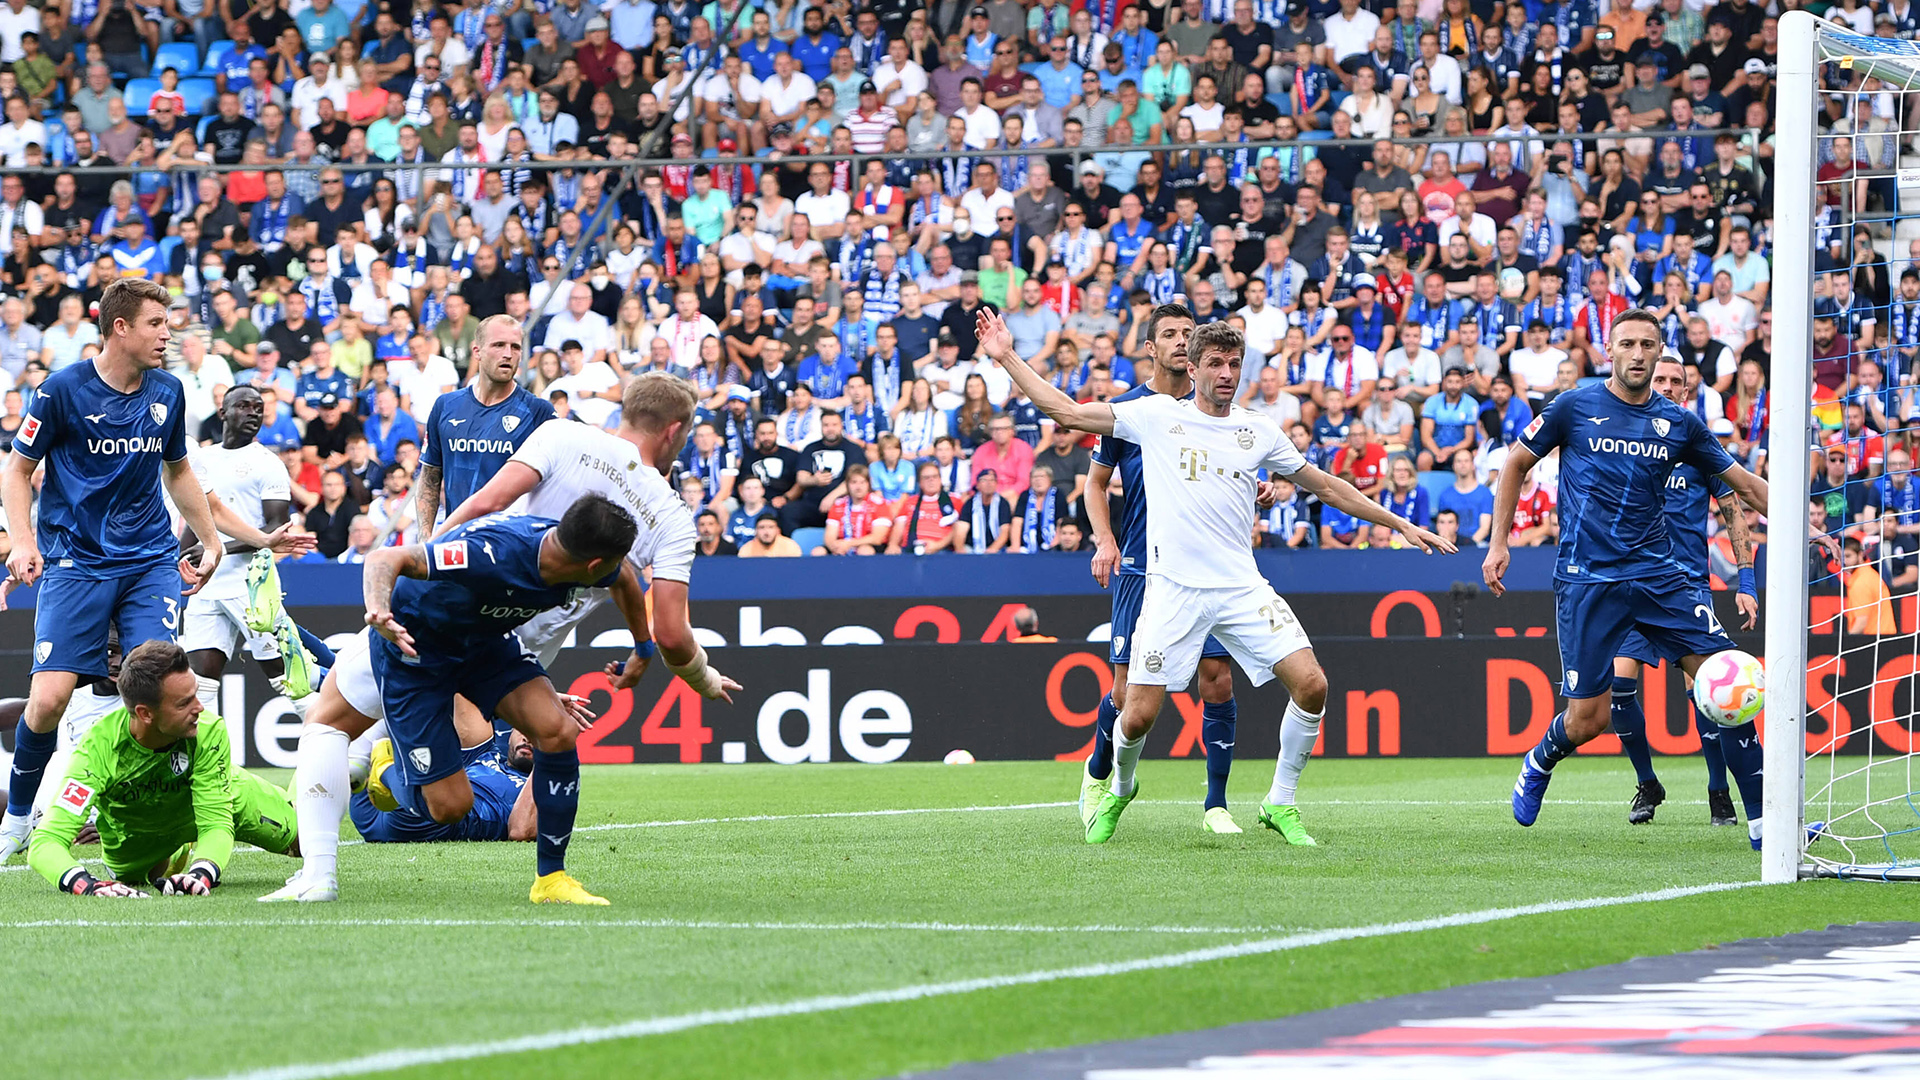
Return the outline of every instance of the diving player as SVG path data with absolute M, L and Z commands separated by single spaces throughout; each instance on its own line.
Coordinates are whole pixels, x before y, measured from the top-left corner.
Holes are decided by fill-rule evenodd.
M 423 814 L 399 807 L 412 798 L 392 789 L 404 782 L 404 770 L 396 769 L 391 741 L 382 739 L 372 746 L 372 767 L 366 791 L 353 795 L 349 812 L 355 828 L 368 843 L 456 841 L 531 841 L 535 838 L 536 814 L 527 778 L 533 767 L 532 744 L 518 730 L 498 734 L 490 723 L 476 713 L 469 719 L 457 711 L 453 717 L 461 739 L 463 767 L 474 794 L 473 808 L 457 822 L 444 825 Z
M 57 745 L 57 727 L 79 679 L 104 676 L 108 626 L 117 623 L 123 643 L 174 639 L 182 591 L 171 519 L 161 495 L 163 486 L 196 534 L 214 534 L 208 503 L 188 466 L 183 387 L 177 377 L 161 369 L 169 338 L 166 289 L 147 279 L 123 279 L 106 286 L 99 303 L 103 350 L 92 360 L 73 364 L 48 377 L 34 397 L 0 476 L 0 496 L 13 546 L 7 561 L 9 576 L 19 586 L 42 581 L 36 600 L 33 662 L 28 704 L 18 724 L 6 814 L 0 821 L 0 863 L 26 845 L 34 803 L 46 764 Z M 188 596 L 212 576 L 222 556 L 217 546 L 206 550 L 191 569 Z M 45 463 L 35 529 L 33 472 Z
M 33 831 L 28 859 L 36 871 L 66 894 L 105 897 L 142 896 L 135 886 L 154 884 L 167 894 L 206 895 L 218 885 L 237 841 L 279 854 L 297 854 L 294 813 L 285 791 L 234 766 L 224 721 L 202 709 L 186 652 L 171 641 L 149 641 L 128 652 L 121 666 L 119 684 L 123 705 L 98 721 L 79 744 L 45 820 Z M 96 879 L 74 857 L 70 848 L 95 806 L 108 878 Z
M 1505 592 L 1502 578 L 1510 562 L 1509 539 L 1519 492 L 1536 461 L 1560 449 L 1559 510 L 1562 525 L 1555 573 L 1556 621 L 1567 706 L 1524 760 L 1512 796 L 1512 816 L 1524 827 L 1535 823 L 1554 765 L 1608 728 L 1614 659 L 1635 629 L 1661 655 L 1675 657 L 1690 678 L 1707 655 L 1735 647 L 1712 610 L 1711 599 L 1689 575 L 1684 555 L 1676 551 L 1665 515 L 1665 483 L 1678 463 L 1694 464 L 1704 476 L 1722 478 L 1747 505 L 1766 506 L 1768 484 L 1733 461 L 1697 415 L 1650 391 L 1655 364 L 1663 350 L 1659 320 L 1645 309 L 1632 308 L 1614 317 L 1606 347 L 1614 370 L 1605 382 L 1563 392 L 1529 425 L 1509 452 L 1496 500 L 1490 549 L 1483 563 L 1483 579 L 1496 598 Z
M 1709 494 L 1719 502 L 1719 517 L 1727 531 L 1740 576 L 1735 604 L 1744 619 L 1743 630 L 1755 627 L 1759 612 L 1753 557 L 1742 504 L 1720 478 L 1707 479 L 1693 466 L 1684 462 L 1675 466 L 1666 483 L 1664 510 L 1676 557 L 1685 564 L 1689 578 L 1711 598 L 1708 582 L 1708 540 L 1705 529 Z M 1632 825 L 1650 822 L 1666 793 L 1653 769 L 1645 717 L 1638 698 L 1638 678 L 1643 664 L 1678 660 L 1655 649 L 1639 630 L 1629 632 L 1613 665 L 1611 723 L 1637 773 L 1638 785 L 1627 816 Z M 1709 819 L 1715 825 L 1737 825 L 1727 787 L 1727 769 L 1732 768 L 1750 823 L 1761 815 L 1763 753 L 1754 723 L 1727 730 L 1701 716 L 1688 695 L 1688 704 L 1708 767 Z M 1666 350 L 1655 364 L 1652 391 L 1680 405 L 1686 382 L 1685 367 L 1675 353 Z M 1757 848 L 1759 834 L 1750 827 L 1750 838 Z
M 1086 826 L 1087 843 L 1105 843 L 1139 790 L 1134 770 L 1169 686 L 1183 686 L 1194 676 L 1207 635 L 1216 634 L 1257 687 L 1278 676 L 1289 692 L 1274 783 L 1259 817 L 1291 844 L 1312 845 L 1294 804 L 1299 777 L 1319 735 L 1327 689 L 1326 677 L 1289 606 L 1260 575 L 1251 552 L 1258 474 L 1263 469 L 1286 476 L 1346 513 L 1395 529 L 1422 551 L 1452 551 L 1454 545 L 1360 495 L 1352 486 L 1308 464 L 1272 420 L 1234 405 L 1246 345 L 1242 332 L 1229 323 L 1212 323 L 1195 330 L 1188 343 L 1194 398 L 1151 395 L 1126 402 L 1077 404 L 1021 360 L 1001 316 L 983 308 L 976 320 L 980 351 L 998 360 L 1024 394 L 1058 425 L 1102 435 L 1116 434 L 1140 447 L 1146 496 L 1156 504 L 1147 522 L 1147 585 L 1131 648 L 1140 658 L 1115 731 L 1113 784 Z
M 574 709 L 555 692 L 544 669 L 509 631 L 536 614 L 568 602 L 582 586 L 608 588 L 637 643 L 613 687 L 624 690 L 638 682 L 654 650 L 648 638 L 646 604 L 637 573 L 627 557 L 640 531 L 634 517 L 602 496 L 582 496 L 559 520 L 525 515 L 495 515 L 460 526 L 427 543 L 373 551 L 366 561 L 363 590 L 368 627 L 364 662 L 341 657 L 309 715 L 296 770 L 301 838 L 315 840 L 302 872 L 265 901 L 317 901 L 338 896 L 332 860 L 314 858 L 337 850 L 340 812 L 346 807 L 346 739 L 365 731 L 376 713 L 387 722 L 400 782 L 385 784 L 405 810 L 451 826 L 469 815 L 475 799 L 452 710 L 456 692 L 488 715 L 500 715 L 533 742 L 533 800 L 538 829 L 537 876 L 529 897 L 535 902 L 606 904 L 565 872 L 564 859 L 578 805 L 579 773 Z M 320 727 L 338 737 L 338 756 L 310 754 L 308 744 Z
M 1113 725 L 1124 706 L 1135 625 L 1146 588 L 1146 498 L 1139 447 L 1111 434 L 1098 440 L 1086 488 L 1095 495 L 1084 502 L 1096 542 L 1091 571 L 1103 587 L 1111 586 L 1110 661 L 1113 666 L 1112 691 L 1100 701 L 1093 748 L 1081 778 L 1080 813 L 1084 829 L 1110 789 Z M 1203 708 L 1202 741 L 1205 749 L 1207 785 L 1202 824 L 1207 832 L 1226 834 L 1242 832 L 1227 808 L 1225 792 L 1232 762 L 1237 713 L 1227 649 L 1209 635 L 1202 649 L 1197 678 Z M 1112 400 L 1118 404 L 1158 393 L 1184 400 L 1194 392 L 1188 365 L 1188 341 L 1196 326 L 1191 311 L 1179 304 L 1163 304 L 1151 311 L 1146 326 L 1147 349 L 1154 363 L 1150 380 Z M 1113 472 L 1120 472 L 1123 492 L 1121 527 L 1124 544 L 1116 540 L 1107 492 Z

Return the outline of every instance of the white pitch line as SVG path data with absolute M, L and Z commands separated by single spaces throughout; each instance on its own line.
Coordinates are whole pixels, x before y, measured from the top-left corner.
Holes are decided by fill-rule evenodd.
M 616 1024 L 586 1026 L 495 1041 L 393 1050 L 338 1061 L 284 1065 L 227 1074 L 223 1080 L 327 1080 L 453 1062 L 650 1036 L 765 1019 L 843 1011 L 867 1006 L 908 1002 L 1006 988 L 1178 968 L 1217 961 L 1296 950 L 1331 943 L 1491 923 L 1529 916 L 1661 901 L 1753 887 L 1759 882 L 1725 882 L 1616 896 L 1487 909 L 1419 920 L 1322 930 L 1125 961 L 917 985 L 852 994 L 827 995 L 782 1002 L 634 1020 Z
M 787 922 L 654 919 L 592 921 L 584 920 L 448 919 L 309 919 L 169 920 L 157 921 L 73 919 L 49 919 L 0 923 L 0 929 L 79 928 L 210 928 L 359 927 L 452 928 L 497 927 L 524 929 L 571 928 L 625 928 L 824 932 L 857 931 L 912 931 L 962 933 L 1072 934 L 1129 933 L 1177 935 L 1246 935 L 1285 932 L 1295 928 L 1276 926 L 1229 927 L 1166 925 L 1133 926 L 1095 925 L 972 924 L 968 923 L 855 921 L 849 922 Z

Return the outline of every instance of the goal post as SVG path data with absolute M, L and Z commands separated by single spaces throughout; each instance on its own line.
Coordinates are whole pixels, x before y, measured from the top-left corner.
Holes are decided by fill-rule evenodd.
M 1903 230 L 1900 189 L 1909 178 L 1920 186 L 1920 169 L 1901 169 L 1900 156 L 1920 133 L 1920 41 L 1866 36 L 1803 11 L 1789 11 L 1780 20 L 1774 177 L 1772 293 L 1773 340 L 1769 403 L 1765 762 L 1761 880 L 1774 884 L 1811 876 L 1920 881 L 1920 734 L 1920 632 L 1875 603 L 1859 634 L 1849 629 L 1845 576 L 1835 577 L 1809 548 L 1813 455 L 1843 420 L 1853 386 L 1820 388 L 1815 377 L 1815 316 L 1839 309 L 1828 293 L 1846 284 L 1820 270 L 1855 266 L 1859 229 L 1870 233 L 1875 255 L 1868 260 L 1897 301 L 1906 245 L 1920 230 Z M 1886 367 L 1886 436 L 1886 447 L 1920 432 L 1920 412 L 1896 387 L 1918 367 L 1893 348 L 1855 349 L 1844 358 L 1850 380 L 1871 360 Z M 1835 138 L 1857 132 L 1858 176 L 1834 171 L 1821 180 L 1822 157 L 1835 151 Z M 1902 547 L 1875 526 L 1863 527 L 1866 562 L 1885 570 Z M 1849 478 L 1836 489 L 1841 510 L 1874 480 Z M 1861 175 L 1886 206 L 1872 214 L 1859 193 Z M 1827 623 L 1811 626 L 1811 601 L 1817 597 Z M 1852 318 L 1842 313 L 1834 327 L 1851 340 Z M 1823 262 L 1822 247 L 1838 241 L 1839 260 Z M 1911 601 L 1896 595 L 1893 610 L 1912 612 Z M 1823 133 L 1819 112 L 1838 105 Z M 1879 302 L 1857 297 L 1839 299 L 1851 305 Z M 1827 534 L 1838 537 L 1841 523 L 1829 520 Z M 1891 329 L 1893 306 L 1880 316 Z

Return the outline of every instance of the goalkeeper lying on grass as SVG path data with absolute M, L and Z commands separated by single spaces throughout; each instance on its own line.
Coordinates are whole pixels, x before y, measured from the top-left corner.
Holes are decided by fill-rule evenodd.
M 99 720 L 74 750 L 71 763 L 43 820 L 30 837 L 29 864 L 46 879 L 72 895 L 135 897 L 147 895 L 134 886 L 154 884 L 165 894 L 206 895 L 217 885 L 237 840 L 280 854 L 298 855 L 295 812 L 285 792 L 233 766 L 225 722 L 201 707 L 186 652 L 168 640 L 142 643 L 125 656 L 118 679 L 123 705 Z M 91 805 L 96 808 L 108 879 L 95 879 L 70 852 Z

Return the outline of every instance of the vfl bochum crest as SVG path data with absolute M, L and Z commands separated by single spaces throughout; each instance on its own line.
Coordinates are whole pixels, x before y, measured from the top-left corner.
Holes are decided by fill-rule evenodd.
M 1670 421 L 1660 418 L 1652 419 L 1652 425 L 1657 435 L 1661 437 L 1666 437 L 1670 429 Z
M 521 418 L 517 415 L 509 415 L 502 418 L 502 427 L 505 433 L 511 434 L 519 425 Z
M 167 406 L 163 403 L 156 402 L 150 404 L 149 411 L 155 423 L 164 425 L 168 412 Z

